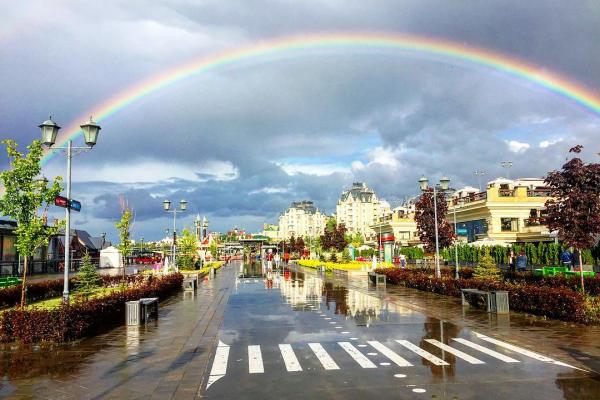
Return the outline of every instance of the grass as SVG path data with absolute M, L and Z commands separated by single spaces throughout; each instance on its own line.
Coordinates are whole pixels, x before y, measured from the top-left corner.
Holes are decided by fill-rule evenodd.
M 62 302 L 62 296 L 52 298 L 43 300 L 42 300 L 28 304 L 26 308 L 30 309 L 34 308 L 38 309 L 47 310 L 58 308 Z M 96 289 L 90 294 L 89 299 L 102 297 L 110 294 L 121 289 L 118 287 L 101 287 Z M 79 294 L 76 292 L 72 292 L 71 295 L 77 298 Z

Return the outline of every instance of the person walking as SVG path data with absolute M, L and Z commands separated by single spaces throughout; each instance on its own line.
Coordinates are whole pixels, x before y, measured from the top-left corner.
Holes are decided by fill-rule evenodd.
M 400 265 L 402 269 L 406 268 L 406 256 L 404 254 L 400 254 Z
M 524 251 L 522 250 L 521 250 L 516 260 L 516 268 L 518 272 L 524 272 L 526 271 L 527 263 L 527 258 Z
M 274 256 L 275 265 L 276 269 L 279 269 L 280 267 L 281 258 L 279 252 L 276 252 Z
M 515 255 L 514 250 L 511 249 L 509 257 L 509 268 L 510 272 L 515 272 Z
M 578 250 L 574 250 L 571 254 L 571 260 L 572 270 L 575 271 L 579 271 L 581 267 L 579 263 L 579 252 Z
M 564 267 L 566 267 L 570 270 L 572 270 L 573 263 L 572 262 L 572 255 L 569 250 L 565 248 L 561 254 L 561 261 Z

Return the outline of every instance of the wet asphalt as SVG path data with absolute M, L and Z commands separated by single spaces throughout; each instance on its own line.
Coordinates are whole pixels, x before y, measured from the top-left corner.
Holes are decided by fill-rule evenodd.
M 406 303 L 385 289 L 372 289 L 362 277 L 339 280 L 297 267 L 286 268 L 279 272 L 267 273 L 261 264 L 233 266 L 236 270 L 235 285 L 224 312 L 224 318 L 217 335 L 220 342 L 210 360 L 201 392 L 202 397 L 216 399 L 363 399 L 370 397 L 396 399 L 600 399 L 600 378 L 586 366 L 569 357 L 557 358 L 553 350 L 540 340 L 539 346 L 534 342 L 516 345 L 507 332 L 476 331 L 436 317 L 427 312 L 427 307 L 435 307 L 435 302 L 419 308 Z

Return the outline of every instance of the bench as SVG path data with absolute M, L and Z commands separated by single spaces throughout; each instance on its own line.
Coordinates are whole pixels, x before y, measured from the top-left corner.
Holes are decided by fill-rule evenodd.
M 196 289 L 197 285 L 197 279 L 195 278 L 186 278 L 185 280 L 184 278 L 183 285 L 184 291 L 192 291 L 192 292 Z
M 0 278 L 0 288 L 4 288 L 13 286 L 18 285 L 22 283 L 21 279 L 17 277 L 6 277 L 4 278 Z
M 373 283 L 377 288 L 377 286 L 381 286 L 385 287 L 386 285 L 386 275 L 382 274 L 378 274 L 374 272 L 369 272 L 368 275 L 369 282 Z
M 508 291 L 484 291 L 477 289 L 461 289 L 461 297 L 462 305 L 479 305 L 479 300 L 483 299 L 486 310 L 489 312 L 500 314 L 505 314 L 509 313 L 509 306 Z
M 130 301 L 126 303 L 126 325 L 139 325 L 147 323 L 151 318 L 158 319 L 158 297 L 152 298 L 142 298 L 136 301 Z

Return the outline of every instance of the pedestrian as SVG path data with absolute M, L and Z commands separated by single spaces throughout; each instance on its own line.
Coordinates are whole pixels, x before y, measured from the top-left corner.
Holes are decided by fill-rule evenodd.
M 579 252 L 578 250 L 574 250 L 571 255 L 571 260 L 572 270 L 575 271 L 579 271 L 580 269 L 579 256 Z
M 568 268 L 568 270 L 572 270 L 573 263 L 572 262 L 572 255 L 570 251 L 569 251 L 566 247 L 561 254 L 561 261 L 564 267 Z
M 278 270 L 280 267 L 281 258 L 279 253 L 279 252 L 278 252 L 274 254 L 275 266 Z
M 524 251 L 522 250 L 521 250 L 516 260 L 516 268 L 518 272 L 524 272 L 526 271 L 527 263 L 527 258 Z
M 290 259 L 290 255 L 289 252 L 285 252 L 284 255 L 284 261 L 286 265 L 288 264 Z
M 514 250 L 511 249 L 509 257 L 509 268 L 510 272 L 514 272 L 515 270 L 515 255 Z
M 403 270 L 406 266 L 406 256 L 403 254 L 401 254 L 400 257 L 400 265 Z

